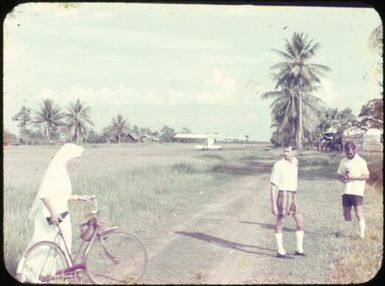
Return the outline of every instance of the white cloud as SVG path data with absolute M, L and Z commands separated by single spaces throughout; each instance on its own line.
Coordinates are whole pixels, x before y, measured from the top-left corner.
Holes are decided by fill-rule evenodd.
M 86 102 L 90 105 L 109 106 L 109 108 L 113 108 L 121 106 L 146 105 L 167 105 L 190 104 L 217 105 L 228 105 L 250 103 L 250 97 L 237 96 L 237 84 L 235 79 L 219 70 L 214 68 L 211 73 L 211 77 L 202 84 L 202 89 L 195 92 L 173 88 L 166 92 L 151 90 L 145 90 L 139 91 L 126 87 L 122 84 L 116 88 L 104 88 L 100 89 L 92 88 L 82 88 L 74 86 L 65 91 L 60 92 L 50 89 L 44 89 L 40 91 L 34 99 L 39 102 L 46 98 L 50 98 L 61 105 L 65 105 L 78 99 Z
M 228 75 L 217 69 L 212 70 L 211 78 L 203 83 L 207 86 L 207 90 L 202 91 L 197 94 L 196 98 L 198 103 L 203 104 L 230 104 L 235 102 L 236 98 L 235 93 L 237 86 L 235 79 L 234 79 Z
M 234 79 L 224 74 L 220 71 L 216 69 L 214 69 L 212 74 L 213 76 L 214 85 L 218 86 L 220 90 L 224 91 L 228 93 L 234 91 L 234 90 L 236 87 L 236 83 Z
M 323 79 L 322 82 L 322 87 L 319 91 L 315 93 L 315 95 L 324 101 L 327 105 L 335 107 L 339 100 L 342 96 L 342 94 L 336 91 L 335 87 L 333 82 L 327 79 Z
M 191 92 L 173 89 L 171 89 L 168 93 L 167 95 L 169 103 L 172 104 L 186 104 L 191 103 L 194 97 L 194 94 Z

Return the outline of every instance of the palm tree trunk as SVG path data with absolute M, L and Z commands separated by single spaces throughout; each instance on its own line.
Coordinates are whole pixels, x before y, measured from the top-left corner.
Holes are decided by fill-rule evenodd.
M 49 127 L 47 125 L 47 134 L 46 141 L 47 139 L 47 144 L 49 144 L 51 140 L 51 132 Z
M 79 143 L 81 138 L 80 129 L 78 126 L 77 131 L 76 135 L 77 134 L 76 136 L 77 138 L 76 142 Z
M 44 135 L 46 143 L 47 145 L 49 142 L 49 126 L 47 122 L 44 122 L 44 128 L 43 126 L 44 131 Z
M 75 126 L 74 135 L 74 139 L 76 140 L 74 140 L 77 144 L 79 139 L 78 136 L 78 127 L 76 122 Z
M 300 90 L 298 95 L 299 103 L 299 108 L 298 125 L 299 129 L 297 134 L 298 134 L 297 142 L 298 144 L 298 148 L 301 149 L 302 149 L 302 126 L 302 99 Z

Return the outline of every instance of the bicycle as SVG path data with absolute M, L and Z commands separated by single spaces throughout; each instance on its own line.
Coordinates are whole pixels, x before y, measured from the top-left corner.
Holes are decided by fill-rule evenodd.
M 132 284 L 138 282 L 143 276 L 147 267 L 148 256 L 145 246 L 138 238 L 133 235 L 120 230 L 118 226 L 111 227 L 107 227 L 106 223 L 99 218 L 100 211 L 97 207 L 97 199 L 93 197 L 95 207 L 86 218 L 85 222 L 80 225 L 81 231 L 81 245 L 73 258 L 69 252 L 59 224 L 55 224 L 57 228 L 57 233 L 55 242 L 49 241 L 41 241 L 36 243 L 26 250 L 20 261 L 21 270 L 17 275 L 17 279 L 22 282 L 43 283 L 69 283 L 74 282 L 78 284 L 87 283 L 86 278 L 93 284 Z M 63 242 L 64 247 L 60 247 L 59 241 Z M 32 275 L 31 269 L 34 270 Z M 38 262 L 36 257 L 39 257 Z

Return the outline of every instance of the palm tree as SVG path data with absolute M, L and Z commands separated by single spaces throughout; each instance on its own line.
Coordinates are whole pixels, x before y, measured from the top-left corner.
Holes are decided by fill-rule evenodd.
M 52 132 L 53 131 L 59 126 L 63 125 L 63 122 L 61 120 L 64 116 L 64 115 L 51 99 L 45 99 L 42 103 L 39 111 L 37 111 L 33 122 L 36 124 L 40 125 L 43 131 L 43 135 L 47 140 L 48 142 L 51 138 Z
M 289 88 L 286 87 L 279 91 L 266 92 L 262 94 L 262 98 L 274 98 L 274 99 L 271 105 L 272 127 L 274 127 L 283 134 L 283 140 L 286 141 L 296 137 L 299 123 L 298 117 L 299 117 L 298 107 L 300 103 L 299 101 L 299 97 L 294 94 Z M 302 102 L 303 131 L 309 134 L 316 127 L 320 117 L 326 107 L 325 103 L 321 99 L 307 92 L 302 94 L 301 98 Z
M 128 131 L 128 127 L 126 121 L 123 117 L 123 116 L 119 114 L 116 118 L 113 118 L 112 123 L 112 129 L 114 133 L 115 133 L 118 139 L 118 143 L 121 143 L 121 135 L 127 132 Z
M 80 142 L 80 139 L 85 139 L 89 129 L 88 125 L 94 126 L 94 123 L 90 120 L 91 109 L 88 105 L 87 107 L 84 102 L 80 102 L 80 99 L 77 99 L 77 101 L 73 103 L 69 103 L 69 106 L 67 107 L 68 113 L 65 114 L 66 119 L 66 123 L 68 130 L 68 134 L 71 139 L 76 142 Z
M 285 130 L 295 137 L 299 148 L 302 148 L 302 140 L 304 117 L 304 109 L 306 109 L 307 115 L 313 117 L 312 113 L 319 110 L 321 100 L 310 94 L 319 88 L 316 84 L 321 83 L 320 76 L 324 76 L 324 72 L 332 70 L 329 67 L 322 65 L 309 62 L 320 48 L 320 43 L 313 44 L 313 40 L 308 41 L 307 36 L 302 33 L 294 33 L 291 41 L 286 40 L 285 51 L 274 49 L 272 50 L 285 59 L 284 61 L 274 65 L 271 68 L 276 71 L 273 75 L 273 79 L 276 83 L 275 88 L 277 91 L 261 94 L 263 98 L 274 96 L 283 98 L 275 100 L 272 104 L 272 116 L 277 118 L 276 124 L 285 124 L 280 128 Z M 312 106 L 304 101 L 316 103 L 316 106 Z M 273 115 L 277 112 L 285 112 L 282 114 Z
M 369 45 L 370 49 L 376 52 L 380 53 L 382 52 L 383 40 L 383 29 L 382 25 L 378 25 L 371 33 L 369 39 Z
M 383 75 L 383 60 L 382 56 L 383 48 L 383 29 L 382 25 L 378 25 L 370 34 L 368 44 L 369 42 L 369 49 L 378 56 L 378 59 L 376 63 L 372 66 L 371 71 L 367 72 L 373 72 L 375 76 L 375 78 L 378 84 L 382 87 L 383 87 L 383 80 L 382 82 Z

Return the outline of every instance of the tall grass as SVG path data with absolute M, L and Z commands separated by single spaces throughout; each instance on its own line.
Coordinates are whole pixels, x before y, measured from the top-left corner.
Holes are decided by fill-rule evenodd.
M 217 187 L 232 179 L 232 174 L 222 174 L 211 171 L 213 166 L 217 166 L 221 164 L 231 166 L 234 162 L 215 156 L 241 157 L 239 150 L 219 155 L 208 152 L 197 152 L 190 146 L 182 145 L 153 145 L 147 146 L 133 145 L 107 146 L 95 148 L 86 148 L 80 165 L 75 169 L 69 171 L 74 194 L 91 194 L 96 195 L 101 211 L 101 216 L 113 225 L 119 225 L 126 231 L 136 233 L 145 238 L 155 234 L 157 230 L 161 229 L 164 223 L 171 223 L 177 219 L 179 215 L 191 212 L 198 208 L 206 201 L 210 199 L 210 192 L 217 192 L 221 190 Z M 20 146 L 5 149 L 4 162 L 4 218 L 3 222 L 4 240 L 4 258 L 7 270 L 14 275 L 18 260 L 27 245 L 33 231 L 33 223 L 27 219 L 28 211 L 31 206 L 48 163 L 59 147 Z M 79 234 L 78 224 L 82 221 L 86 213 L 92 207 L 80 202 L 71 202 L 69 206 L 73 225 L 73 249 L 76 250 L 79 245 L 77 238 Z

